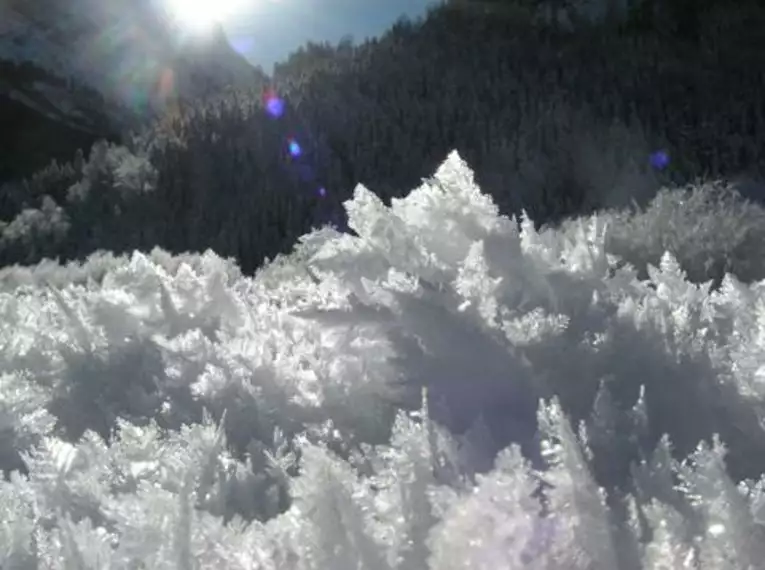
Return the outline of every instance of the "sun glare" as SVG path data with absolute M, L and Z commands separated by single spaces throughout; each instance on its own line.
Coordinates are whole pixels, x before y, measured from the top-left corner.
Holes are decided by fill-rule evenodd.
M 166 0 L 169 8 L 173 15 L 182 25 L 197 31 L 203 31 L 212 27 L 216 24 L 225 22 L 229 18 L 235 16 L 245 3 L 246 0 Z

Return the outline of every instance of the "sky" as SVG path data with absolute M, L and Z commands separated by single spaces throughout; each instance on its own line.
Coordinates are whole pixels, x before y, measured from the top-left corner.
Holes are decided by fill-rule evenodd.
M 366 38 L 379 35 L 388 29 L 403 15 L 414 18 L 423 14 L 428 6 L 438 2 L 433 0 L 249 0 L 242 12 L 223 24 L 232 46 L 254 64 L 261 65 L 269 74 L 275 62 L 285 60 L 289 54 L 308 41 L 336 43 L 345 36 L 351 35 L 358 44 Z

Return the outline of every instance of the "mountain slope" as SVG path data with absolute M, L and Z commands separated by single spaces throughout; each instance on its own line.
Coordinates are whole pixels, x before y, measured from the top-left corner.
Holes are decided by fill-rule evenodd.
M 134 2 L 120 1 L 105 3 L 88 0 L 23 2 L 13 0 L 0 4 L 0 120 L 3 156 L 0 160 L 0 182 L 28 174 L 53 158 L 70 159 L 76 148 L 89 145 L 98 138 L 115 138 L 164 107 L 168 101 L 178 98 L 191 99 L 208 95 L 229 86 L 247 88 L 265 80 L 265 75 L 252 67 L 230 47 L 221 29 L 203 39 L 190 37 L 175 27 L 158 6 L 147 0 Z

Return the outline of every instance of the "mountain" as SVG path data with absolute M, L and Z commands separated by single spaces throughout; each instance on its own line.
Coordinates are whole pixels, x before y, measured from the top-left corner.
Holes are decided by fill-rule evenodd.
M 93 0 L 3 0 L 0 4 L 0 176 L 0 182 L 26 175 L 46 164 L 53 158 L 69 160 L 77 148 L 88 148 L 97 138 L 118 139 L 122 133 L 148 118 L 172 100 L 203 97 L 229 86 L 247 88 L 265 80 L 265 74 L 252 66 L 231 48 L 221 27 L 204 37 L 193 37 L 179 29 L 155 0 L 115 0 L 108 2 Z

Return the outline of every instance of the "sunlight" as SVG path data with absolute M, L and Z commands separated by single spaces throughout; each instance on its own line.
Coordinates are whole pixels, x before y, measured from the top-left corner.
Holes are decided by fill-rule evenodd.
M 246 0 L 166 0 L 169 9 L 177 20 L 185 27 L 198 31 L 208 30 L 217 24 L 223 22 L 236 15 L 246 2 Z

